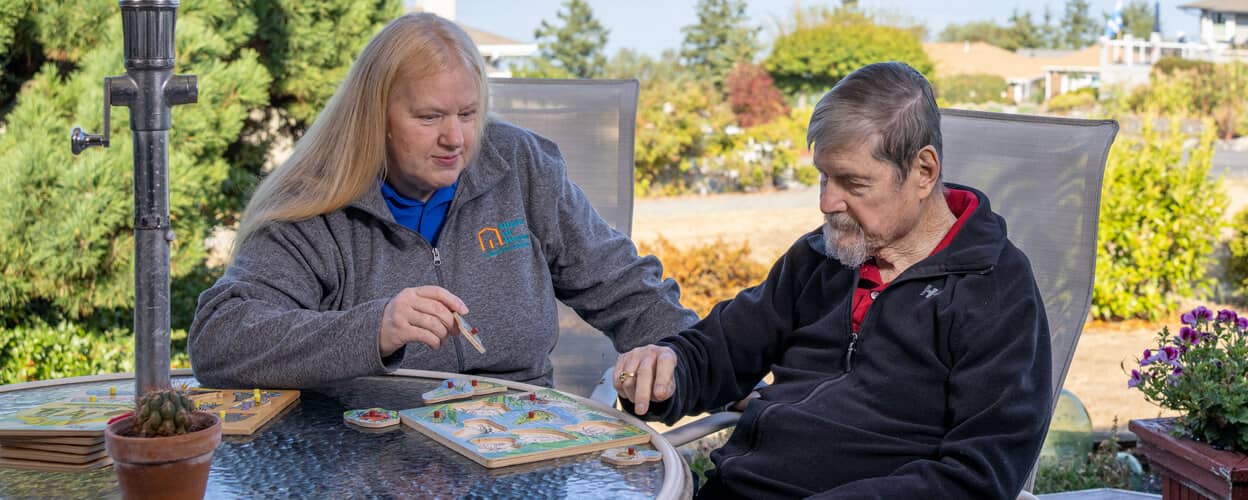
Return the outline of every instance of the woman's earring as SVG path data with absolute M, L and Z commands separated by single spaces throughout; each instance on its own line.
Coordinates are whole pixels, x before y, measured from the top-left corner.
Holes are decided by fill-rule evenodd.
M 391 133 L 387 132 L 386 135 L 387 140 L 392 140 L 392 136 Z

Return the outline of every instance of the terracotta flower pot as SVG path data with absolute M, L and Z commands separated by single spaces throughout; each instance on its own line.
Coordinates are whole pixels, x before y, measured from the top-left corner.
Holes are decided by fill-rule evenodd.
M 165 437 L 139 437 L 132 435 L 133 416 L 113 422 L 106 428 L 105 441 L 107 452 L 113 460 L 123 498 L 202 499 L 205 493 L 213 452 L 220 443 L 222 431 L 221 423 L 216 416 L 205 412 L 196 412 L 192 414 L 193 427 L 202 429 L 182 435 Z
M 1164 419 L 1131 420 L 1128 427 L 1137 437 L 1139 450 L 1147 456 L 1151 469 L 1162 477 L 1162 499 L 1248 499 L 1248 455 L 1232 451 L 1216 449 L 1205 443 L 1174 436 L 1170 433 L 1174 419 Z

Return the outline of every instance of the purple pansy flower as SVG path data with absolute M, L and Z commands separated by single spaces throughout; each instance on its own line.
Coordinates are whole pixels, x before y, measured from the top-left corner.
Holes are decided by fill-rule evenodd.
M 1236 323 L 1238 327 L 1242 330 L 1248 330 L 1248 316 L 1238 318 Z
M 1167 376 L 1167 382 L 1172 385 L 1177 383 L 1179 378 L 1184 374 L 1183 368 L 1180 366 L 1175 366 L 1171 374 Z
M 1216 321 L 1221 322 L 1235 323 L 1238 318 L 1237 313 L 1231 310 L 1225 309 L 1218 311 Z
M 1157 352 L 1156 356 L 1158 360 L 1169 364 L 1176 367 L 1180 366 L 1179 358 L 1180 352 L 1178 348 L 1171 346 L 1166 346 Z
M 1146 366 L 1162 359 L 1162 355 L 1159 350 L 1159 352 L 1155 353 L 1150 349 L 1145 349 L 1140 360 L 1140 366 Z
M 1190 344 L 1197 344 L 1203 336 L 1200 332 L 1188 326 L 1184 326 L 1180 329 L 1179 338 L 1184 342 Z
M 1131 375 L 1127 383 L 1128 388 L 1133 388 L 1138 386 L 1142 383 L 1143 379 L 1142 375 L 1139 370 L 1131 370 Z
M 1192 312 L 1197 320 L 1212 320 L 1214 316 L 1211 310 L 1202 305 L 1203 306 L 1197 306 Z
M 1188 325 L 1195 325 L 1195 316 L 1193 312 L 1186 312 L 1181 315 L 1181 323 Z

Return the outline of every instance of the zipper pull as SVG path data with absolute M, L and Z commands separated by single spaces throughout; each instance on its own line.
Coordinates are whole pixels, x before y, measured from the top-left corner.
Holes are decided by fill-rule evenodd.
M 433 262 L 435 266 L 440 266 L 441 262 L 440 254 L 437 248 L 433 246 L 432 250 Z
M 855 351 L 855 346 L 858 339 L 858 334 L 855 332 L 851 332 L 851 341 L 847 348 L 845 359 L 845 373 L 849 373 L 852 372 L 852 358 Z

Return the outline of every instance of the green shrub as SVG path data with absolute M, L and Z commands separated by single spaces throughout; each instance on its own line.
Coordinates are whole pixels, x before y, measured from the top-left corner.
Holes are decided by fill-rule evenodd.
M 1209 179 L 1215 129 L 1209 123 L 1193 146 L 1185 151 L 1184 144 L 1190 137 L 1181 131 L 1178 119 L 1172 120 L 1165 132 L 1152 127 L 1152 117 L 1144 117 L 1140 137 L 1120 136 L 1111 150 L 1106 171 L 1099 222 L 1097 260 L 1092 309 L 1093 317 L 1100 319 L 1141 318 L 1156 321 L 1175 308 L 1180 297 L 1198 297 L 1209 290 L 1212 283 L 1207 274 L 1228 201 L 1220 179 Z
M 740 246 L 732 246 L 719 239 L 710 244 L 694 246 L 684 249 L 679 248 L 660 236 L 655 242 L 639 244 L 639 253 L 658 255 L 664 266 L 664 277 L 673 279 L 681 286 L 681 302 L 703 317 L 718 302 L 734 297 L 741 290 L 759 284 L 766 276 L 768 270 L 766 265 L 751 259 L 748 242 L 742 242 Z
M 1118 458 L 1119 447 L 1117 439 L 1117 420 L 1110 433 L 1110 439 L 1102 443 L 1085 457 L 1067 458 L 1044 458 L 1040 461 L 1032 493 L 1039 494 L 1102 488 L 1130 489 L 1132 473 L 1130 466 Z
M 1234 216 L 1232 224 L 1232 236 L 1228 244 L 1229 255 L 1227 269 L 1227 278 L 1231 283 L 1232 288 L 1242 301 L 1248 302 L 1248 209 L 1244 209 Z
M 933 75 L 934 66 L 915 34 L 905 29 L 879 25 L 855 10 L 840 8 L 825 15 L 814 24 L 801 26 L 789 33 L 782 33 L 775 39 L 771 52 L 763 64 L 779 86 L 788 95 L 823 93 L 854 70 L 869 64 L 888 61 L 899 61 L 908 64 L 929 78 Z
M 1215 63 L 1197 63 L 1186 69 L 1181 65 L 1177 65 L 1166 71 L 1154 71 L 1150 84 L 1138 87 L 1125 99 L 1124 108 L 1136 112 L 1144 112 L 1198 119 L 1212 118 L 1217 126 L 1219 136 L 1227 140 L 1238 135 L 1248 134 L 1248 96 L 1248 65 L 1242 62 Z
M 1051 112 L 1066 112 L 1077 109 L 1090 109 L 1095 106 L 1097 99 L 1095 93 L 1095 89 L 1088 87 L 1056 96 L 1049 100 L 1047 108 Z
M 1215 63 L 1208 61 L 1169 56 L 1160 59 L 1152 65 L 1152 75 L 1172 75 L 1178 72 L 1186 72 L 1194 70 L 1198 72 L 1212 72 Z
M 1008 102 L 1009 100 L 1005 95 L 1008 89 L 1008 85 L 1004 78 L 996 75 L 984 74 L 960 74 L 935 78 L 934 86 L 938 97 L 951 105 L 970 104 L 980 104 L 988 102 Z
M 724 191 L 754 191 L 772 185 L 779 186 L 785 181 L 790 180 L 810 186 L 819 175 L 811 164 L 809 153 L 805 146 L 805 132 L 813 109 L 808 107 L 796 109 L 767 123 L 748 128 L 736 134 L 722 136 L 724 140 L 716 144 L 704 160 L 707 170 L 704 174 L 732 179 L 733 184 L 724 186 Z
M 692 82 L 688 83 L 659 82 L 641 90 L 638 107 L 635 165 L 635 187 L 638 195 L 659 194 L 678 194 L 690 190 L 687 177 L 694 166 L 711 151 L 724 149 L 718 143 L 725 141 L 723 131 L 734 119 L 731 108 L 718 98 L 718 93 L 707 83 Z
M 134 363 L 134 343 L 129 329 L 115 328 L 100 332 L 93 332 L 75 324 L 64 322 L 56 326 L 40 325 L 4 329 L 0 329 L 0 345 L 5 346 L 0 353 L 0 384 L 16 383 L 51 379 L 133 371 Z M 190 367 L 186 349 L 186 330 L 173 330 L 172 335 L 172 351 L 171 368 L 186 368 Z
M 55 327 L 41 326 L 0 330 L 0 338 L 5 346 L 4 351 L 0 353 L 0 383 L 13 383 L 102 373 L 131 371 L 133 367 L 133 344 L 127 331 L 119 329 L 110 330 L 102 334 L 90 334 L 79 327 L 67 323 L 63 323 Z
M 726 428 L 702 437 L 678 448 L 677 451 L 680 455 L 689 465 L 690 471 L 698 485 L 705 485 L 707 481 L 707 474 L 716 467 L 709 457 L 710 453 L 717 449 L 722 448 L 734 430 L 736 426 Z

